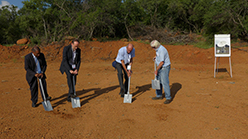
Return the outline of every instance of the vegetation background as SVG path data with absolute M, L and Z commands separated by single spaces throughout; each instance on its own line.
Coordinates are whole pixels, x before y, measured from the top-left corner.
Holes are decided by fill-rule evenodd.
M 98 40 L 111 40 L 123 38 L 127 38 L 130 40 L 149 40 L 156 39 L 164 43 L 186 43 L 195 41 L 191 34 L 202 35 L 207 42 L 213 42 L 214 34 L 231 34 L 233 40 L 237 39 L 247 41 L 248 23 L 248 0 L 160 0 L 30 0 L 28 1 L 23 1 L 23 7 L 17 11 L 17 6 L 5 6 L 0 9 L 0 44 L 14 44 L 18 39 L 25 38 L 29 38 L 33 44 L 49 43 L 63 40 L 65 36 L 72 36 L 79 39 L 89 40 L 93 38 L 98 38 Z

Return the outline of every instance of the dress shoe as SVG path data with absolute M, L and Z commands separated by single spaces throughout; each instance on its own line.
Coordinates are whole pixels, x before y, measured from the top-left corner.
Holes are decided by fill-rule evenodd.
M 49 96 L 45 99 L 47 100 L 51 100 L 51 97 Z
M 160 100 L 158 99 L 162 100 L 163 99 L 162 95 L 161 97 L 153 97 L 152 100 Z
M 169 99 L 165 101 L 164 104 L 169 104 L 171 101 L 171 99 Z
M 71 102 L 71 98 L 67 98 L 67 101 L 70 102 Z
M 121 97 L 124 97 L 125 94 L 127 94 L 127 92 L 125 92 L 121 94 Z
M 37 104 L 33 103 L 32 102 L 32 106 L 33 108 L 37 107 Z
M 124 94 L 124 91 L 122 89 L 119 94 L 120 95 Z

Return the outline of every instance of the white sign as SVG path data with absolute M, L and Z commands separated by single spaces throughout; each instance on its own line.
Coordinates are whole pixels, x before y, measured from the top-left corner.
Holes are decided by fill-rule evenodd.
M 215 56 L 216 57 L 230 57 L 231 55 L 231 47 L 230 34 L 215 34 L 214 50 Z

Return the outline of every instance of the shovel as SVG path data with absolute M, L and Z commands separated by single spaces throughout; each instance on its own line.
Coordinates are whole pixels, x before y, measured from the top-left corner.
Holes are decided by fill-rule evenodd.
M 130 78 L 132 77 L 129 77 L 128 87 L 128 91 L 127 94 L 124 95 L 124 103 L 132 103 L 132 94 L 129 93 L 130 83 Z
M 161 81 L 157 80 L 155 73 L 154 76 L 155 74 L 155 78 L 156 79 L 152 80 L 152 88 L 155 89 L 160 90 L 160 82 Z M 156 63 L 154 61 L 154 70 L 156 70 Z
M 72 109 L 73 108 L 81 107 L 80 101 L 79 97 L 72 98 L 71 96 Z M 75 75 L 73 75 L 73 85 L 74 95 L 76 95 L 75 86 Z
M 45 97 L 43 85 L 41 80 L 39 77 L 39 81 L 41 90 L 43 96 L 43 100 L 42 104 L 46 112 L 47 111 L 52 111 L 53 109 L 49 100 L 46 100 L 46 97 Z

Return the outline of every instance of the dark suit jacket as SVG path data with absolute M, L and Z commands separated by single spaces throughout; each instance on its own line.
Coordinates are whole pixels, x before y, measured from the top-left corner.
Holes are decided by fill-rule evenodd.
M 66 71 L 72 70 L 72 66 L 69 63 L 69 62 L 73 57 L 72 51 L 72 47 L 73 46 L 69 45 L 65 47 L 64 46 L 63 53 L 63 58 L 61 63 L 60 70 L 62 74 Z M 75 59 L 76 69 L 79 71 L 80 66 L 81 62 L 81 50 L 82 49 L 78 48 L 76 50 L 76 55 Z
M 32 78 L 36 78 L 35 75 L 36 73 L 35 68 L 36 70 L 36 65 L 35 60 L 32 55 L 32 53 L 30 53 L 26 55 L 25 58 L 25 65 L 26 75 L 26 79 L 28 82 L 29 83 L 34 79 Z M 41 55 L 37 58 L 40 64 L 41 70 L 44 75 L 43 77 L 44 79 L 46 78 L 45 73 L 47 66 L 44 54 L 42 53 L 39 54 Z

